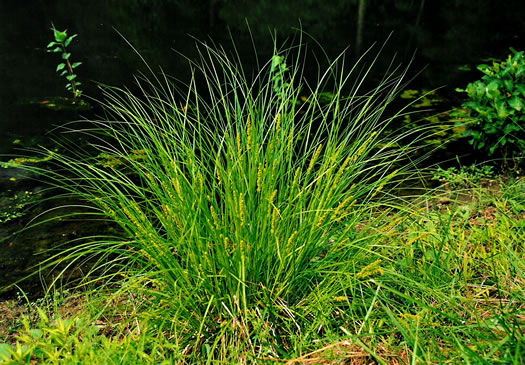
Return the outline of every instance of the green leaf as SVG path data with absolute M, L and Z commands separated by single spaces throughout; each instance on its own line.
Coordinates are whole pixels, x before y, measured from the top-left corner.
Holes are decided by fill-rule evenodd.
M 482 72 L 487 75 L 492 76 L 494 73 L 491 68 L 491 67 L 485 64 L 482 64 L 477 66 L 478 70 Z
M 29 332 L 32 338 L 35 339 L 41 338 L 43 335 L 43 331 L 39 329 L 30 329 Z
M 480 98 L 484 96 L 485 94 L 486 85 L 482 82 L 477 81 L 473 86 L 473 95 L 471 96 L 470 94 L 468 95 L 472 97 L 475 98 Z
M 517 89 L 524 98 L 525 96 L 525 84 L 518 84 L 516 87 Z
M 65 63 L 61 63 L 57 66 L 56 71 L 57 72 L 61 70 L 65 68 L 64 67 L 67 65 Z
M 489 98 L 494 99 L 501 94 L 499 90 L 498 91 L 499 86 L 499 82 L 496 80 L 494 80 L 489 83 L 486 88 L 486 93 Z
M 76 74 L 72 74 L 67 76 L 66 75 L 66 79 L 69 81 L 73 81 L 77 76 Z
M 41 307 L 36 307 L 37 310 L 39 314 L 40 318 L 40 323 L 41 325 L 45 325 L 49 323 L 49 318 L 45 311 L 40 308 Z
M 61 71 L 63 72 L 59 75 L 62 76 L 63 76 L 69 72 L 67 70 L 63 70 L 65 71 Z
M 276 70 L 283 61 L 284 60 L 284 56 L 274 55 L 272 58 L 271 72 L 275 72 Z
M 60 31 L 54 28 L 52 28 L 52 29 L 54 33 L 55 40 L 60 43 L 62 43 L 66 40 L 67 36 L 67 29 L 63 31 Z
M 2 360 L 7 361 L 11 359 L 11 352 L 12 348 L 9 344 L 1 343 L 0 344 L 0 360 Z
M 69 59 L 69 58 L 71 55 L 71 53 L 66 53 L 66 52 L 62 54 L 62 58 L 65 60 Z
M 72 67 L 73 69 L 77 67 L 83 63 L 81 62 L 76 62 L 72 64 Z
M 521 111 L 523 108 L 523 104 L 522 99 L 517 96 L 515 96 L 508 101 L 509 106 L 516 110 L 517 111 Z
M 512 80 L 508 79 L 504 80 L 503 79 L 503 83 L 505 87 L 508 91 L 512 92 L 513 88 L 513 84 Z
M 519 132 L 521 129 L 519 125 L 512 122 L 510 123 L 506 124 L 504 128 L 504 132 L 506 135 L 510 135 L 514 133 L 515 132 Z
M 77 34 L 75 34 L 71 36 L 66 39 L 64 45 L 66 47 L 68 47 L 72 40 L 76 37 L 77 37 Z
M 47 52 L 58 53 L 62 52 L 62 48 L 60 47 L 56 47 L 56 48 L 48 50 Z
M 79 82 L 75 82 L 74 85 L 77 86 L 81 85 L 83 83 Z
M 54 47 L 52 46 L 59 45 L 59 43 L 54 42 L 50 42 L 47 46 L 47 48 Z
M 500 101 L 496 102 L 497 117 L 500 119 L 505 119 L 508 115 L 509 114 L 505 107 L 505 102 L 503 101 Z

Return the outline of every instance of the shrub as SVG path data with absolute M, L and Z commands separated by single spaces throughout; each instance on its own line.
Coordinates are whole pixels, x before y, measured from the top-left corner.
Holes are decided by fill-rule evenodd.
M 525 102 L 525 61 L 522 53 L 511 48 L 512 53 L 504 62 L 493 62 L 492 66 L 484 64 L 478 66 L 479 70 L 485 74 L 481 79 L 469 84 L 465 90 L 458 89 L 458 91 L 467 91 L 468 99 L 462 106 L 467 109 L 467 116 L 473 119 L 466 134 L 470 139 L 470 143 L 477 149 L 485 151 L 492 155 L 496 153 L 505 158 L 509 157 L 513 158 L 521 156 L 525 148 L 525 116 L 524 112 Z

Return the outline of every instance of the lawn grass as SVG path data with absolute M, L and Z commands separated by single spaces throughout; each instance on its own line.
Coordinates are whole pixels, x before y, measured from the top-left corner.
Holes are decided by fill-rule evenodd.
M 194 77 L 186 86 L 163 75 L 137 79 L 141 95 L 113 87 L 104 87 L 106 117 L 77 132 L 86 134 L 94 141 L 87 151 L 70 148 L 67 153 L 55 153 L 46 167 L 26 166 L 63 192 L 59 197 L 78 198 L 94 219 L 108 220 L 119 226 L 122 233 L 85 239 L 44 262 L 44 266 L 73 265 L 87 259 L 98 262 L 68 296 L 61 295 L 56 280 L 50 288 L 58 293 L 4 324 L 0 357 L 8 362 L 233 363 L 275 362 L 300 363 L 387 363 L 488 362 L 520 363 L 523 351 L 523 212 L 524 180 L 497 183 L 498 189 L 483 187 L 481 183 L 459 190 L 430 191 L 416 199 L 400 198 L 396 189 L 418 174 L 412 154 L 427 136 L 424 128 L 399 135 L 383 133 L 401 113 L 386 112 L 403 84 L 404 71 L 390 70 L 375 89 L 360 89 L 374 66 L 346 65 L 343 55 L 330 64 L 313 86 L 302 78 L 302 49 L 275 50 L 273 56 L 252 79 L 247 77 L 237 60 L 220 49 L 201 44 L 199 62 L 191 62 Z M 6 304 L 7 311 L 18 311 L 14 303 Z

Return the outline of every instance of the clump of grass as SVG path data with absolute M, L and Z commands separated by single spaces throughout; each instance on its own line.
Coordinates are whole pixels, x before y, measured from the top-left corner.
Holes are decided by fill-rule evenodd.
M 10 363 L 31 363 L 39 360 L 48 363 L 79 362 L 88 363 L 118 361 L 122 363 L 193 362 L 243 362 L 290 359 L 285 363 L 368 363 L 374 360 L 378 363 L 504 363 L 518 364 L 523 356 L 523 318 L 525 298 L 523 287 L 525 268 L 523 264 L 524 210 L 519 200 L 523 195 L 525 184 L 523 179 L 500 184 L 499 188 L 479 186 L 480 191 L 472 195 L 480 201 L 455 201 L 436 208 L 431 207 L 432 194 L 425 196 L 420 210 L 394 212 L 383 209 L 361 216 L 375 224 L 363 226 L 355 233 L 354 244 L 362 240 L 356 258 L 355 270 L 328 276 L 316 291 L 293 309 L 296 317 L 291 329 L 284 322 L 266 319 L 259 314 L 267 309 L 259 303 L 252 311 L 238 315 L 237 322 L 221 322 L 222 333 L 208 335 L 220 344 L 220 348 L 214 348 L 207 342 L 203 343 L 201 353 L 193 355 L 186 339 L 158 320 L 159 312 L 148 308 L 146 304 L 158 304 L 150 291 L 131 286 L 114 296 L 101 288 L 86 296 L 56 293 L 49 302 L 44 300 L 30 306 L 19 327 L 10 326 L 10 333 L 16 332 L 16 345 L 0 344 L 0 359 Z M 252 330 L 244 336 L 253 336 L 268 345 L 248 348 L 238 336 L 246 327 Z M 280 333 L 287 353 L 275 355 L 275 332 Z M 345 292 L 333 292 L 334 296 L 320 300 L 317 296 L 330 288 L 346 288 Z
M 403 82 L 404 72 L 388 71 L 377 87 L 365 92 L 360 87 L 371 73 L 375 58 L 368 67 L 345 64 L 344 54 L 331 63 L 313 86 L 304 79 L 300 61 L 305 48 L 277 50 L 253 78 L 247 77 L 237 60 L 218 48 L 200 44 L 198 62 L 191 62 L 193 78 L 183 85 L 165 75 L 137 78 L 140 95 L 114 87 L 104 87 L 106 118 L 94 121 L 83 132 L 96 139 L 90 155 L 73 150 L 66 154 L 54 154 L 51 169 L 32 167 L 70 195 L 87 202 L 93 215 L 117 223 L 123 232 L 120 236 L 91 237 L 48 261 L 49 265 L 98 257 L 97 276 L 87 276 L 85 283 L 102 283 L 119 286 L 118 293 L 131 293 L 142 300 L 136 310 L 172 337 L 188 360 L 248 361 L 255 358 L 278 358 L 307 350 L 304 343 L 340 332 L 337 318 L 341 302 L 351 305 L 353 315 L 368 317 L 376 304 L 380 287 L 372 279 L 386 272 L 374 252 L 382 237 L 365 227 L 381 224 L 374 208 L 394 204 L 388 190 L 404 179 L 411 167 L 404 159 L 417 142 L 417 134 L 385 138 L 381 133 L 398 114 L 384 113 Z M 398 140 L 409 141 L 405 147 L 392 149 Z M 319 100 L 328 89 L 333 98 Z M 104 156 L 104 164 L 94 156 Z

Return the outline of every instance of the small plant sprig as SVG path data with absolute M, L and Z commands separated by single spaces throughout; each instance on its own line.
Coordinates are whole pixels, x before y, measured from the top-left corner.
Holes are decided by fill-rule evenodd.
M 83 62 L 77 62 L 71 63 L 70 59 L 71 53 L 67 52 L 67 48 L 73 39 L 79 35 L 75 34 L 68 36 L 67 33 L 67 29 L 63 31 L 57 30 L 52 23 L 51 31 L 53 31 L 55 40 L 47 44 L 48 52 L 57 53 L 62 53 L 62 57 L 63 61 L 57 65 L 56 72 L 61 72 L 60 76 L 65 76 L 68 82 L 66 85 L 66 89 L 72 93 L 75 100 L 81 97 L 83 91 L 78 87 L 82 84 L 76 80 L 77 76 L 73 71 Z
M 452 167 L 445 169 L 438 167 L 437 170 L 432 173 L 432 180 L 436 180 L 444 183 L 448 183 L 451 188 L 456 189 L 473 187 L 479 184 L 485 178 L 495 178 L 494 167 L 489 165 L 479 166 L 474 164 L 469 166 L 461 166 L 460 168 Z
M 273 91 L 279 96 L 279 100 L 283 99 L 285 95 L 286 90 L 289 86 L 289 84 L 285 79 L 285 75 L 289 70 L 285 60 L 286 57 L 278 55 L 276 51 L 274 51 L 274 56 L 272 57 L 272 61 L 270 73 L 272 76 L 273 87 Z

